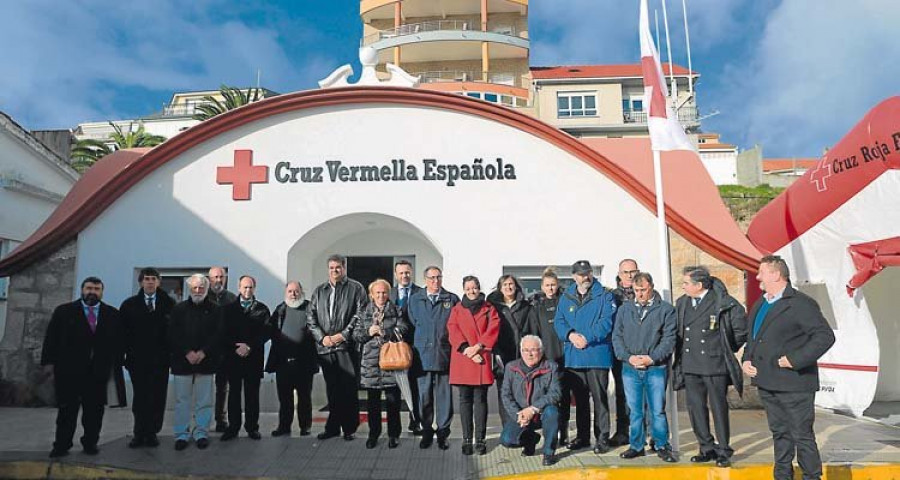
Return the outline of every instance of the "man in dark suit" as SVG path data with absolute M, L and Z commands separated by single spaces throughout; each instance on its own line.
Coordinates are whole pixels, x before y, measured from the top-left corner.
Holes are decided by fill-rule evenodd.
M 98 277 L 88 277 L 81 284 L 81 299 L 57 307 L 52 314 L 43 344 L 41 364 L 53 371 L 55 392 L 58 408 L 55 441 L 49 457 L 60 457 L 68 454 L 72 444 L 79 408 L 85 435 L 80 438 L 85 454 L 96 455 L 99 451 L 97 445 L 101 428 L 108 383 L 113 367 L 121 365 L 122 337 L 118 310 L 102 302 L 103 284 Z
M 746 341 L 746 318 L 744 309 L 727 291 L 720 280 L 712 276 L 707 268 L 702 266 L 688 266 L 683 269 L 682 286 L 685 294 L 677 300 L 678 338 L 673 369 L 675 375 L 673 383 L 676 390 L 685 388 L 689 417 L 701 451 L 690 459 L 695 463 L 716 462 L 717 467 L 730 467 L 733 453 L 730 443 L 729 409 L 727 399 L 728 385 L 733 385 L 741 394 L 743 379 L 738 361 L 734 354 Z M 716 433 L 714 438 L 710 430 L 710 409 L 714 421 Z
M 753 327 L 744 353 L 742 366 L 744 373 L 752 378 L 765 408 L 774 443 L 774 479 L 781 480 L 794 478 L 792 462 L 796 454 L 804 479 L 820 479 L 822 474 L 822 466 L 813 428 L 815 412 L 814 407 L 815 394 L 819 387 L 817 360 L 828 351 L 835 341 L 834 333 L 823 316 L 816 301 L 792 287 L 786 262 L 779 256 L 767 256 L 762 259 L 757 278 L 765 295 L 752 306 L 748 319 Z
M 228 275 L 224 267 L 216 266 L 211 268 L 208 273 L 209 287 L 207 297 L 212 303 L 220 307 L 223 307 L 237 300 L 237 296 L 226 288 L 227 286 Z M 228 392 L 228 382 L 227 375 L 223 372 L 216 372 L 215 379 L 215 432 L 225 432 L 228 428 L 226 407 Z M 220 363 L 219 368 L 224 367 Z
M 242 408 L 241 404 L 242 394 L 244 401 L 244 428 L 251 439 L 260 440 L 259 425 L 259 392 L 261 379 L 263 375 L 264 343 L 268 340 L 266 325 L 270 316 L 269 308 L 255 298 L 256 280 L 247 274 L 239 278 L 239 300 L 223 307 L 224 329 L 224 371 L 228 378 L 228 428 L 219 440 L 228 441 L 237 437 L 241 424 Z
M 160 287 L 160 274 L 156 269 L 147 267 L 141 270 L 137 278 L 141 288 L 137 294 L 127 299 L 121 304 L 120 313 L 124 334 L 125 365 L 130 374 L 134 393 L 133 397 L 134 435 L 128 445 L 131 449 L 143 446 L 157 447 L 159 443 L 157 436 L 162 427 L 166 403 L 170 359 L 168 350 L 167 331 L 170 313 L 175 303 Z
M 404 316 L 408 317 L 408 301 L 410 296 L 421 290 L 421 287 L 414 284 L 412 279 L 413 271 L 412 264 L 406 260 L 400 260 L 395 264 L 394 273 L 396 284 L 390 291 L 390 301 L 399 307 Z M 415 435 L 421 435 L 422 431 L 418 413 L 418 387 L 416 379 L 418 375 L 410 369 L 409 374 L 409 381 L 412 398 L 413 407 L 409 414 L 409 421 L 408 430 Z M 406 341 L 411 344 L 414 336 L 414 332 L 410 332 Z
M 296 412 L 301 436 L 309 435 L 312 424 L 312 409 L 311 396 L 314 373 L 318 372 L 317 353 L 315 341 L 308 327 L 308 315 L 309 301 L 304 300 L 303 289 L 298 281 L 287 282 L 285 289 L 284 302 L 278 305 L 269 319 L 268 328 L 272 343 L 264 371 L 276 374 L 276 385 L 279 402 L 279 419 L 278 426 L 271 434 L 276 437 L 290 434 L 294 413 L 294 397 L 295 391 L 297 396 Z

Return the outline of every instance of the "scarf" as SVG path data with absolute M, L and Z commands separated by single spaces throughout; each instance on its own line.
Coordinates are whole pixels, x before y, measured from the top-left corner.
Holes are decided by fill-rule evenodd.
M 473 316 L 481 309 L 485 301 L 485 297 L 483 293 L 480 293 L 478 297 L 474 300 L 470 300 L 465 294 L 461 300 L 463 307 L 467 309 L 471 312 Z

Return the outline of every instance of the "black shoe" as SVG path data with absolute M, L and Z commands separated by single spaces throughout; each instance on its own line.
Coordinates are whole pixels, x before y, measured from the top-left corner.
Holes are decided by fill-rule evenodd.
M 533 456 L 535 452 L 535 450 L 536 444 L 534 443 L 528 442 L 523 444 L 523 447 L 521 452 L 520 455 L 524 457 Z
M 227 422 L 221 421 L 217 421 L 215 427 L 215 431 L 218 433 L 223 433 L 227 431 L 229 426 Z
M 630 448 L 620 454 L 619 456 L 624 459 L 633 459 L 639 457 L 645 456 L 647 452 L 643 449 L 638 451 Z
M 461 449 L 462 454 L 466 456 L 470 456 L 474 454 L 474 449 L 473 444 L 466 440 L 463 440 L 463 443 Z
M 717 459 L 717 455 L 713 452 L 705 452 L 707 453 L 702 453 L 698 455 L 691 457 L 690 462 L 695 463 L 705 463 L 714 461 Z
M 610 451 L 611 448 L 608 442 L 603 440 L 598 440 L 595 444 L 593 450 L 594 454 L 604 454 Z
M 128 443 L 127 446 L 132 449 L 137 448 L 138 448 L 145 445 L 143 437 L 138 436 L 134 436 Z
M 678 461 L 678 460 L 674 453 L 670 447 L 657 448 L 657 456 L 665 462 L 670 463 L 674 463 Z
M 449 441 L 447 437 L 438 437 L 437 440 L 438 448 L 442 450 L 447 450 L 450 448 Z
M 367 449 L 374 449 L 377 445 L 377 438 L 368 438 L 366 441 L 365 445 Z
M 325 440 L 336 437 L 340 436 L 340 432 L 335 432 L 323 431 L 317 435 L 317 439 L 321 440 Z
M 574 440 L 568 443 L 567 448 L 570 450 L 578 450 L 589 446 L 591 444 L 585 439 L 576 437 Z
M 282 428 L 279 427 L 271 432 L 271 436 L 276 437 L 287 435 L 290 435 L 291 431 L 288 427 L 288 429 Z M 307 435 L 309 434 L 307 430 Z M 302 436 L 302 431 L 301 434 Z
M 250 431 L 252 432 L 248 432 L 248 437 L 254 440 L 260 440 L 261 438 L 261 433 L 260 435 L 259 431 Z
M 300 435 L 303 436 L 309 436 L 311 433 L 312 432 L 308 429 L 304 429 L 306 430 L 301 430 Z
M 551 466 L 556 463 L 556 459 L 554 454 L 545 454 L 543 455 L 542 464 L 544 466 Z
M 477 441 L 475 444 L 475 452 L 479 455 L 485 455 L 487 452 L 486 444 L 483 439 L 482 441 Z
M 174 447 L 176 451 L 181 451 L 186 449 L 188 445 L 188 441 L 181 439 L 177 440 L 176 439 L 175 445 Z
M 650 439 L 648 443 L 650 452 L 651 451 L 656 452 L 657 450 L 655 443 L 656 442 L 652 439 Z
M 353 441 L 355 438 L 355 434 L 351 433 L 345 433 L 342 438 L 343 438 L 344 441 Z
M 228 430 L 220 437 L 220 441 L 229 441 L 234 439 L 238 437 L 238 432 L 233 430 Z
M 569 442 L 567 437 L 560 437 L 558 441 L 558 444 L 559 448 L 567 447 L 569 443 Z
M 156 434 L 151 434 L 147 436 L 146 436 L 144 440 L 145 445 L 152 448 L 159 447 L 160 443 Z
M 433 441 L 433 436 L 430 434 L 423 433 L 422 437 L 419 444 L 419 448 L 422 449 L 426 449 L 430 447 L 432 445 Z
M 83 448 L 83 452 L 88 455 L 96 455 L 100 452 L 99 451 L 98 447 L 95 445 L 84 445 Z
M 627 445 L 631 442 L 629 441 L 628 435 L 618 432 L 610 438 L 609 443 L 611 446 L 615 447 Z
M 399 438 L 397 437 L 389 437 L 389 441 L 388 446 L 389 449 L 394 449 L 398 447 L 399 445 Z
M 198 449 L 205 449 L 209 446 L 209 442 L 208 438 L 204 437 L 197 440 L 196 441 L 196 445 Z
M 423 432 L 419 422 L 411 421 L 408 426 L 408 431 L 414 435 L 415 436 L 422 435 Z
M 719 456 L 716 461 L 716 466 L 722 468 L 727 468 L 731 467 L 731 459 L 725 456 Z
M 57 448 L 53 448 L 49 454 L 50 459 L 51 458 L 58 458 L 66 456 L 70 453 L 68 449 Z

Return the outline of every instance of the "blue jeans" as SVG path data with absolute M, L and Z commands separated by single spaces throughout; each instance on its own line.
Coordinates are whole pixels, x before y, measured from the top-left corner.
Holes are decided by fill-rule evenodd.
M 529 436 L 533 435 L 537 429 L 543 428 L 545 437 L 543 445 L 543 454 L 548 455 L 555 453 L 559 427 L 559 412 L 558 407 L 554 405 L 546 406 L 541 412 L 540 418 L 532 422 L 524 428 L 519 425 L 515 419 L 516 412 L 509 412 L 512 419 L 503 426 L 503 430 L 501 438 L 501 443 L 507 447 L 516 447 L 521 446 L 521 438 L 526 432 Z
M 623 362 L 623 380 L 627 403 L 630 410 L 630 447 L 637 451 L 644 449 L 646 435 L 644 418 L 645 412 L 644 406 L 646 402 L 650 418 L 650 426 L 653 439 L 657 449 L 669 447 L 669 436 L 668 425 L 664 405 L 666 389 L 667 365 L 652 366 L 642 370 L 636 369 L 626 362 Z
M 214 374 L 206 375 L 197 374 L 193 375 L 174 375 L 174 393 L 175 397 L 174 416 L 174 432 L 175 440 L 188 440 L 192 435 L 195 440 L 208 437 L 208 432 L 213 414 L 213 396 Z M 192 416 L 195 420 L 195 426 L 191 435 L 190 425 Z M 193 406 L 191 401 L 193 395 Z

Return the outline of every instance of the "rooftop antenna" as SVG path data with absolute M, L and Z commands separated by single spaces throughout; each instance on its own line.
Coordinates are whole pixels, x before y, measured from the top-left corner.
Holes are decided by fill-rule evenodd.
M 669 74 L 671 86 L 671 99 L 677 99 L 677 85 L 674 78 L 674 73 L 672 61 L 670 38 L 668 24 L 667 15 L 666 0 L 662 0 L 662 6 L 666 40 L 667 56 L 669 67 Z
M 689 69 L 688 87 L 690 96 L 693 97 L 693 75 L 691 53 L 689 30 L 688 25 L 688 21 L 686 9 L 686 0 L 682 0 L 683 13 L 685 33 L 686 41 L 687 53 L 688 71 Z

